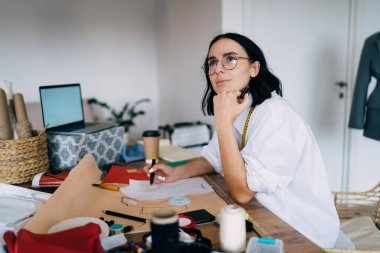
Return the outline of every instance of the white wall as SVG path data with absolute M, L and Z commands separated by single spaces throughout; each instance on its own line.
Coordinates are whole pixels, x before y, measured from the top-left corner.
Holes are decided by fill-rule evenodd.
M 201 111 L 201 99 L 206 86 L 206 81 L 201 68 L 203 61 L 206 56 L 209 44 L 212 38 L 221 32 L 221 4 L 220 0 L 194 0 L 190 1 L 186 0 L 163 0 L 160 5 L 157 20 L 158 62 L 160 102 L 159 119 L 160 124 L 199 120 L 210 123 L 214 123 L 211 117 L 205 118 Z
M 249 0 L 72 0 L 0 0 L 0 79 L 13 80 L 15 92 L 23 92 L 26 102 L 39 101 L 38 90 L 39 85 L 81 82 L 84 97 L 96 97 L 108 102 L 118 108 L 126 101 L 135 101 L 141 98 L 150 98 L 152 102 L 141 106 L 148 114 L 136 120 L 137 127 L 131 129 L 132 140 L 138 138 L 142 130 L 168 123 L 201 120 L 213 123 L 212 117 L 205 118 L 201 112 L 201 99 L 205 86 L 205 80 L 201 68 L 210 40 L 218 33 L 232 31 L 236 32 L 247 31 L 256 17 L 251 17 L 247 23 L 240 15 L 250 15 L 249 10 L 243 8 L 251 5 Z M 351 144 L 350 155 L 350 190 L 363 190 L 362 185 L 372 185 L 380 179 L 379 157 L 380 142 L 363 137 L 361 130 L 350 130 Z M 364 39 L 373 33 L 380 30 L 380 20 L 377 13 L 380 8 L 380 2 L 376 0 L 352 0 L 357 11 L 354 41 L 354 62 L 358 63 Z M 272 63 L 274 52 L 266 52 L 264 43 L 260 41 L 270 65 L 276 70 L 281 70 Z M 282 22 L 273 17 L 268 12 L 268 18 L 273 18 L 275 22 Z M 363 173 L 363 161 L 366 161 L 366 173 Z M 281 44 L 275 41 L 281 50 Z M 353 66 L 355 73 L 358 66 Z
M 39 101 L 38 89 L 39 85 L 70 83 L 77 82 L 81 83 L 83 97 L 96 97 L 118 108 L 128 101 L 135 101 L 141 98 L 149 98 L 153 101 L 149 104 L 142 104 L 141 109 L 147 110 L 147 115 L 136 119 L 138 128 L 131 128 L 132 136 L 140 136 L 142 129 L 158 126 L 158 110 L 159 106 L 156 55 L 155 13 L 157 4 L 155 0 L 4 0 L 0 0 L 0 79 L 11 80 L 14 84 L 14 91 L 23 93 L 26 102 Z
M 311 128 L 324 158 L 330 186 L 334 190 L 341 190 L 341 177 L 343 149 L 344 117 L 344 99 L 339 99 L 338 92 L 334 83 L 345 78 L 347 61 L 348 14 L 349 6 L 348 1 L 308 1 L 286 0 L 281 2 L 274 0 L 246 0 L 244 6 L 244 32 L 261 47 L 266 57 L 269 67 L 282 82 L 283 93 L 284 97 L 306 121 Z
M 284 88 L 284 96 L 309 123 L 317 139 L 326 163 L 330 182 L 334 190 L 341 190 L 339 185 L 341 176 L 339 169 L 343 161 L 342 145 L 349 149 L 348 165 L 349 169 L 349 182 L 348 189 L 354 191 L 365 190 L 379 182 L 380 176 L 379 166 L 380 162 L 380 142 L 362 136 L 362 130 L 348 130 L 348 120 L 341 117 L 345 114 L 343 100 L 338 100 L 336 92 L 340 90 L 334 86 L 334 82 L 346 79 L 346 68 L 350 58 L 356 65 L 348 70 L 356 73 L 362 46 L 365 38 L 380 30 L 380 19 L 378 13 L 380 2 L 375 0 L 329 1 L 302 1 L 292 0 L 282 1 L 244 0 L 243 7 L 243 31 L 260 45 L 266 55 L 269 65 L 283 82 Z M 336 39 L 338 32 L 347 33 L 349 29 L 349 3 L 354 3 L 353 10 L 355 15 L 351 17 L 354 24 L 353 45 L 354 57 L 351 57 L 351 50 L 347 49 L 348 41 L 348 35 Z M 348 131 L 351 138 L 351 145 L 343 141 L 344 131 Z M 333 90 L 322 97 L 319 92 L 327 85 Z M 328 83 L 321 80 L 329 75 L 334 76 Z M 348 79 L 349 89 L 353 89 L 353 81 Z M 317 108 L 321 108 L 321 113 L 313 113 Z M 341 129 L 332 128 L 338 123 Z M 335 137 L 342 136 L 341 140 Z M 231 0 L 223 0 L 227 3 Z M 337 46 L 336 42 L 342 44 Z
M 229 32 L 240 33 L 244 33 L 243 29 L 244 17 L 244 10 L 245 4 L 244 6 L 243 0 L 222 0 L 222 32 L 225 33 Z
M 161 124 L 199 120 L 213 123 L 212 117 L 205 118 L 201 111 L 201 99 L 205 86 L 205 80 L 201 68 L 210 40 L 221 31 L 221 0 L 202 1 L 170 0 L 64 0 L 0 0 L 0 78 L 14 82 L 14 92 L 23 92 L 26 103 L 39 101 L 38 86 L 43 85 L 79 82 L 82 86 L 83 98 L 96 97 L 119 109 L 127 101 L 135 101 L 141 98 L 149 98 L 153 101 L 140 107 L 148 112 L 146 116 L 136 118 L 137 127 L 131 129 L 132 140 L 138 138 L 144 129 L 155 128 Z M 102 119 L 108 117 L 103 111 L 97 110 Z

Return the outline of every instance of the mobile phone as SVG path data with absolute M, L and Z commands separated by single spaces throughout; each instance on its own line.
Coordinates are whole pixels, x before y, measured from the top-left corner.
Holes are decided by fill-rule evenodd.
M 209 222 L 211 222 L 215 221 L 215 216 L 208 212 L 207 210 L 203 209 L 198 209 L 200 210 L 196 210 L 182 213 L 184 215 L 190 216 L 190 217 L 194 218 L 196 224 L 201 224 Z
M 244 99 L 244 95 L 248 93 L 249 91 L 249 86 L 247 86 L 241 91 L 241 95 L 239 97 L 240 99 Z

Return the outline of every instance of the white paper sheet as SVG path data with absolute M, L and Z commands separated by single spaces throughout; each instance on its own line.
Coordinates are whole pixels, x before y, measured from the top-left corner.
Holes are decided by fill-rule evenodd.
M 201 177 L 192 178 L 186 179 L 171 183 L 167 183 L 155 184 L 151 186 L 148 181 L 130 180 L 130 185 L 120 189 L 121 192 L 129 197 L 140 201 L 144 200 L 148 200 L 165 199 L 178 196 L 185 196 L 193 194 L 197 194 L 208 193 L 213 191 L 212 187 Z
M 30 218 L 37 210 L 40 206 L 48 200 L 51 194 L 28 189 L 26 188 L 0 183 L 0 248 L 3 243 L 3 233 L 8 230 L 13 230 L 17 232 Z
M 36 191 L 24 188 L 6 184 L 0 183 L 0 230 L 6 227 L 13 227 L 30 216 L 34 214 L 39 207 L 50 197 L 50 194 Z

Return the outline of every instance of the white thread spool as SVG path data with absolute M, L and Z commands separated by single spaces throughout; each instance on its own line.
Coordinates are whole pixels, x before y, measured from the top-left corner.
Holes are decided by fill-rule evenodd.
M 220 241 L 221 249 L 226 252 L 242 252 L 245 250 L 246 238 L 245 218 L 244 216 L 245 212 L 242 208 L 237 205 L 228 205 L 221 210 L 220 219 L 220 227 L 219 231 L 220 235 Z

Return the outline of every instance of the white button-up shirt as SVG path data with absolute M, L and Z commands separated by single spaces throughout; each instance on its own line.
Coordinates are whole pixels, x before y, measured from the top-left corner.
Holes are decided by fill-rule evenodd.
M 333 247 L 339 234 L 339 219 L 333 201 L 328 182 L 324 164 L 321 154 L 315 139 L 309 127 L 304 121 L 282 97 L 273 92 L 271 98 L 256 106 L 251 116 L 246 136 L 246 145 L 240 152 L 245 162 L 247 178 L 247 184 L 250 190 L 256 192 L 256 198 L 261 204 L 319 246 L 324 247 Z M 221 162 L 217 134 L 215 132 L 209 144 L 202 149 L 201 154 L 213 167 L 217 172 L 222 174 Z M 249 106 L 234 122 L 235 137 L 240 147 L 241 138 L 245 122 L 249 111 Z

